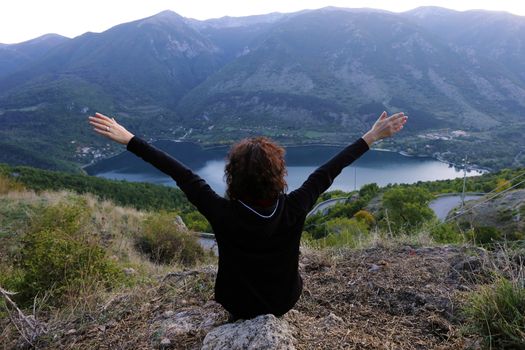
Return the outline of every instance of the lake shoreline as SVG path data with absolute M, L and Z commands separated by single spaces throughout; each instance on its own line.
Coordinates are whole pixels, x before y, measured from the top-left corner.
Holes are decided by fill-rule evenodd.
M 374 182 L 382 186 L 397 183 L 412 183 L 420 181 L 429 181 L 450 179 L 463 177 L 463 172 L 458 168 L 429 156 L 418 157 L 383 148 L 373 148 L 365 153 L 358 161 L 342 171 L 342 175 L 333 181 L 333 189 L 340 189 L 346 191 L 355 190 L 368 183 Z M 189 167 L 209 183 L 211 187 L 218 192 L 222 193 L 225 189 L 223 174 L 226 160 L 225 156 L 228 149 L 223 145 L 205 148 L 201 145 L 192 141 L 176 142 L 164 139 L 150 142 L 167 152 Z M 138 182 L 147 182 L 172 185 L 172 180 L 157 169 L 152 169 L 128 152 L 123 152 L 116 156 L 99 160 L 84 169 L 89 175 Z M 287 180 L 289 188 L 297 188 L 322 164 L 337 154 L 343 147 L 339 145 L 321 145 L 302 145 L 288 146 L 286 160 L 288 173 Z M 475 176 L 483 174 L 478 171 L 469 171 L 467 176 Z
M 463 170 L 463 166 L 447 160 L 442 157 L 438 156 L 422 154 L 416 154 L 414 155 L 404 151 L 382 148 L 376 148 L 372 147 L 370 150 L 395 153 L 405 157 L 411 157 L 432 159 L 448 165 L 458 169 Z M 203 151 L 218 150 L 225 149 L 225 154 L 232 145 L 233 144 L 204 144 L 193 141 L 176 139 L 157 139 L 147 142 L 152 144 L 159 142 L 188 143 L 196 145 Z M 286 149 L 290 148 L 311 147 L 341 147 L 343 148 L 349 145 L 348 143 L 343 144 L 341 143 L 318 143 L 296 144 L 279 144 Z M 81 170 L 87 173 L 86 168 L 95 165 L 100 162 L 117 156 L 123 153 L 127 152 L 127 149 L 122 152 L 106 157 L 100 157 L 95 161 L 93 160 L 89 163 L 80 165 Z M 467 171 L 476 171 L 484 173 L 489 173 L 490 169 L 483 168 L 472 163 L 467 169 Z

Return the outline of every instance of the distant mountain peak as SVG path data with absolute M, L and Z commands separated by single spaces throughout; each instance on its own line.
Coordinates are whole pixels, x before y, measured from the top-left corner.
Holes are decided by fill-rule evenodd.
M 448 15 L 452 13 L 458 13 L 459 11 L 454 10 L 446 8 L 435 6 L 421 6 L 405 12 L 407 14 L 420 18 L 425 18 L 429 16 L 433 16 L 440 15 L 438 16 Z
M 32 39 L 27 40 L 22 42 L 11 44 L 0 44 L 0 46 L 15 46 L 30 45 L 44 43 L 59 43 L 64 41 L 71 40 L 68 37 L 53 33 L 48 33 Z
M 152 16 L 151 16 L 138 21 L 146 21 L 159 20 L 163 21 L 168 20 L 175 20 L 179 21 L 184 19 L 185 18 L 181 16 L 175 12 L 171 10 L 165 10 Z
M 326 6 L 328 7 L 324 7 L 317 10 L 311 10 L 314 11 L 322 12 L 335 11 L 340 11 L 356 13 L 363 12 L 373 12 L 378 13 L 376 12 L 385 13 L 390 13 L 390 11 L 385 10 L 381 9 L 371 8 L 366 7 L 360 8 L 351 8 L 332 6 Z

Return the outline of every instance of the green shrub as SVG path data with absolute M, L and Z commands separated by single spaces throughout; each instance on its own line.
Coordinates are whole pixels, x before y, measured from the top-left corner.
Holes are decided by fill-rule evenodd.
M 318 244 L 322 247 L 354 247 L 358 246 L 359 242 L 368 235 L 368 232 L 366 223 L 353 219 L 343 218 L 335 218 L 326 222 L 326 227 L 329 234 L 325 237 L 318 240 Z
M 500 278 L 493 285 L 480 287 L 481 289 L 472 293 L 464 309 L 465 314 L 467 318 L 467 327 L 470 331 L 483 337 L 487 348 L 496 349 L 521 349 L 525 348 L 525 289 L 523 285 L 523 281 Z
M 365 210 L 359 210 L 354 216 L 354 218 L 367 224 L 368 227 L 372 226 L 375 222 L 375 219 L 373 215 L 369 212 Z
M 359 193 L 360 197 L 365 198 L 369 200 L 375 196 L 379 191 L 379 186 L 375 183 L 370 183 L 370 184 L 363 185 L 359 191 Z
M 436 225 L 434 224 L 430 231 L 430 235 L 435 242 L 442 243 L 461 243 L 465 241 L 465 237 L 459 229 L 454 223 L 444 223 Z
M 101 283 L 109 287 L 121 277 L 120 271 L 114 262 L 108 259 L 104 250 L 97 243 L 85 236 L 76 236 L 63 230 L 57 229 L 52 230 L 47 229 L 41 231 L 28 234 L 25 238 L 19 265 L 22 273 L 22 278 L 16 287 L 19 292 L 18 298 L 24 303 L 30 302 L 37 295 L 41 296 L 46 293 L 52 296 L 51 301 L 60 299 L 63 294 L 76 294 L 81 291 Z
M 468 236 L 475 244 L 484 245 L 488 245 L 495 242 L 502 240 L 502 235 L 500 231 L 496 228 L 491 226 L 477 226 L 472 229 L 468 231 Z
M 387 225 L 397 233 L 406 232 L 416 232 L 421 226 L 425 222 L 435 217 L 434 212 L 427 206 L 432 196 L 429 191 L 423 188 L 409 187 L 405 188 L 401 187 L 394 187 L 385 192 L 383 199 L 383 205 L 385 209 L 385 221 L 388 220 Z
M 31 222 L 30 232 L 37 232 L 45 230 L 53 230 L 57 229 L 72 235 L 76 235 L 88 231 L 92 212 L 87 203 L 86 198 L 78 195 L 70 194 L 67 199 L 56 204 L 48 206 L 43 208 L 40 214 L 33 218 Z
M 154 262 L 167 264 L 176 263 L 180 263 L 186 266 L 190 266 L 202 260 L 205 255 L 204 251 L 197 241 L 197 237 L 189 232 L 183 230 L 175 223 L 175 214 L 163 211 L 150 215 L 144 222 L 142 232 L 137 238 L 136 245 L 139 251 L 147 255 Z
M 1 174 L 0 175 L 0 194 L 5 194 L 11 191 L 20 191 L 25 190 L 25 186 L 21 183 L 5 175 Z
M 200 212 L 196 211 L 192 211 L 187 214 L 183 216 L 184 221 L 188 228 L 197 232 L 212 232 L 212 230 L 211 226 L 207 220 Z
M 102 285 L 108 287 L 120 280 L 121 274 L 117 265 L 106 256 L 105 250 L 101 247 L 98 236 L 90 231 L 90 221 L 91 213 L 85 199 L 77 195 L 73 195 L 66 200 L 44 208 L 32 220 L 27 231 L 22 235 L 20 248 L 13 266 L 13 270 L 5 283 L 17 292 L 17 300 L 23 304 L 30 304 L 35 296 L 50 295 L 49 302 L 53 304 L 60 304 L 63 295 L 76 295 L 83 291 Z

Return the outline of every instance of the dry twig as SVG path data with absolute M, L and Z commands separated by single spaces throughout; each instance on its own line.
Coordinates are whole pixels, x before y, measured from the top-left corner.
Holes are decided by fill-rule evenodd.
M 9 317 L 9 318 L 21 336 L 29 345 L 33 346 L 36 339 L 47 332 L 46 324 L 41 322 L 36 319 L 35 315 L 25 315 L 12 300 L 10 297 L 16 294 L 16 293 L 8 291 L 0 287 L 0 294 L 3 296 L 7 303 L 6 307 Z

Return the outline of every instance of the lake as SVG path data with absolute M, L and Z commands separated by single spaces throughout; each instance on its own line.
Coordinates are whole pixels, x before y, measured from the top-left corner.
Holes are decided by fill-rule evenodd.
M 370 150 L 344 170 L 335 180 L 329 190 L 339 189 L 346 191 L 358 189 L 365 184 L 374 182 L 381 186 L 391 183 L 412 183 L 420 181 L 451 179 L 463 176 L 463 171 L 448 164 L 429 157 L 410 157 L 394 152 Z M 210 184 L 215 191 L 220 194 L 225 194 L 225 183 L 223 179 L 225 160 L 229 147 L 224 147 L 204 149 L 195 143 L 161 140 L 153 143 L 158 148 L 170 154 L 195 171 Z M 111 179 L 125 180 L 135 182 L 147 182 L 171 186 L 176 186 L 174 180 L 130 152 L 126 151 L 118 155 L 98 162 L 85 168 L 88 174 Z M 288 171 L 287 182 L 290 191 L 298 187 L 307 179 L 308 175 L 338 152 L 345 147 L 339 146 L 292 146 L 286 148 L 286 160 Z M 474 176 L 479 175 L 483 172 L 476 170 L 469 170 L 466 176 Z

